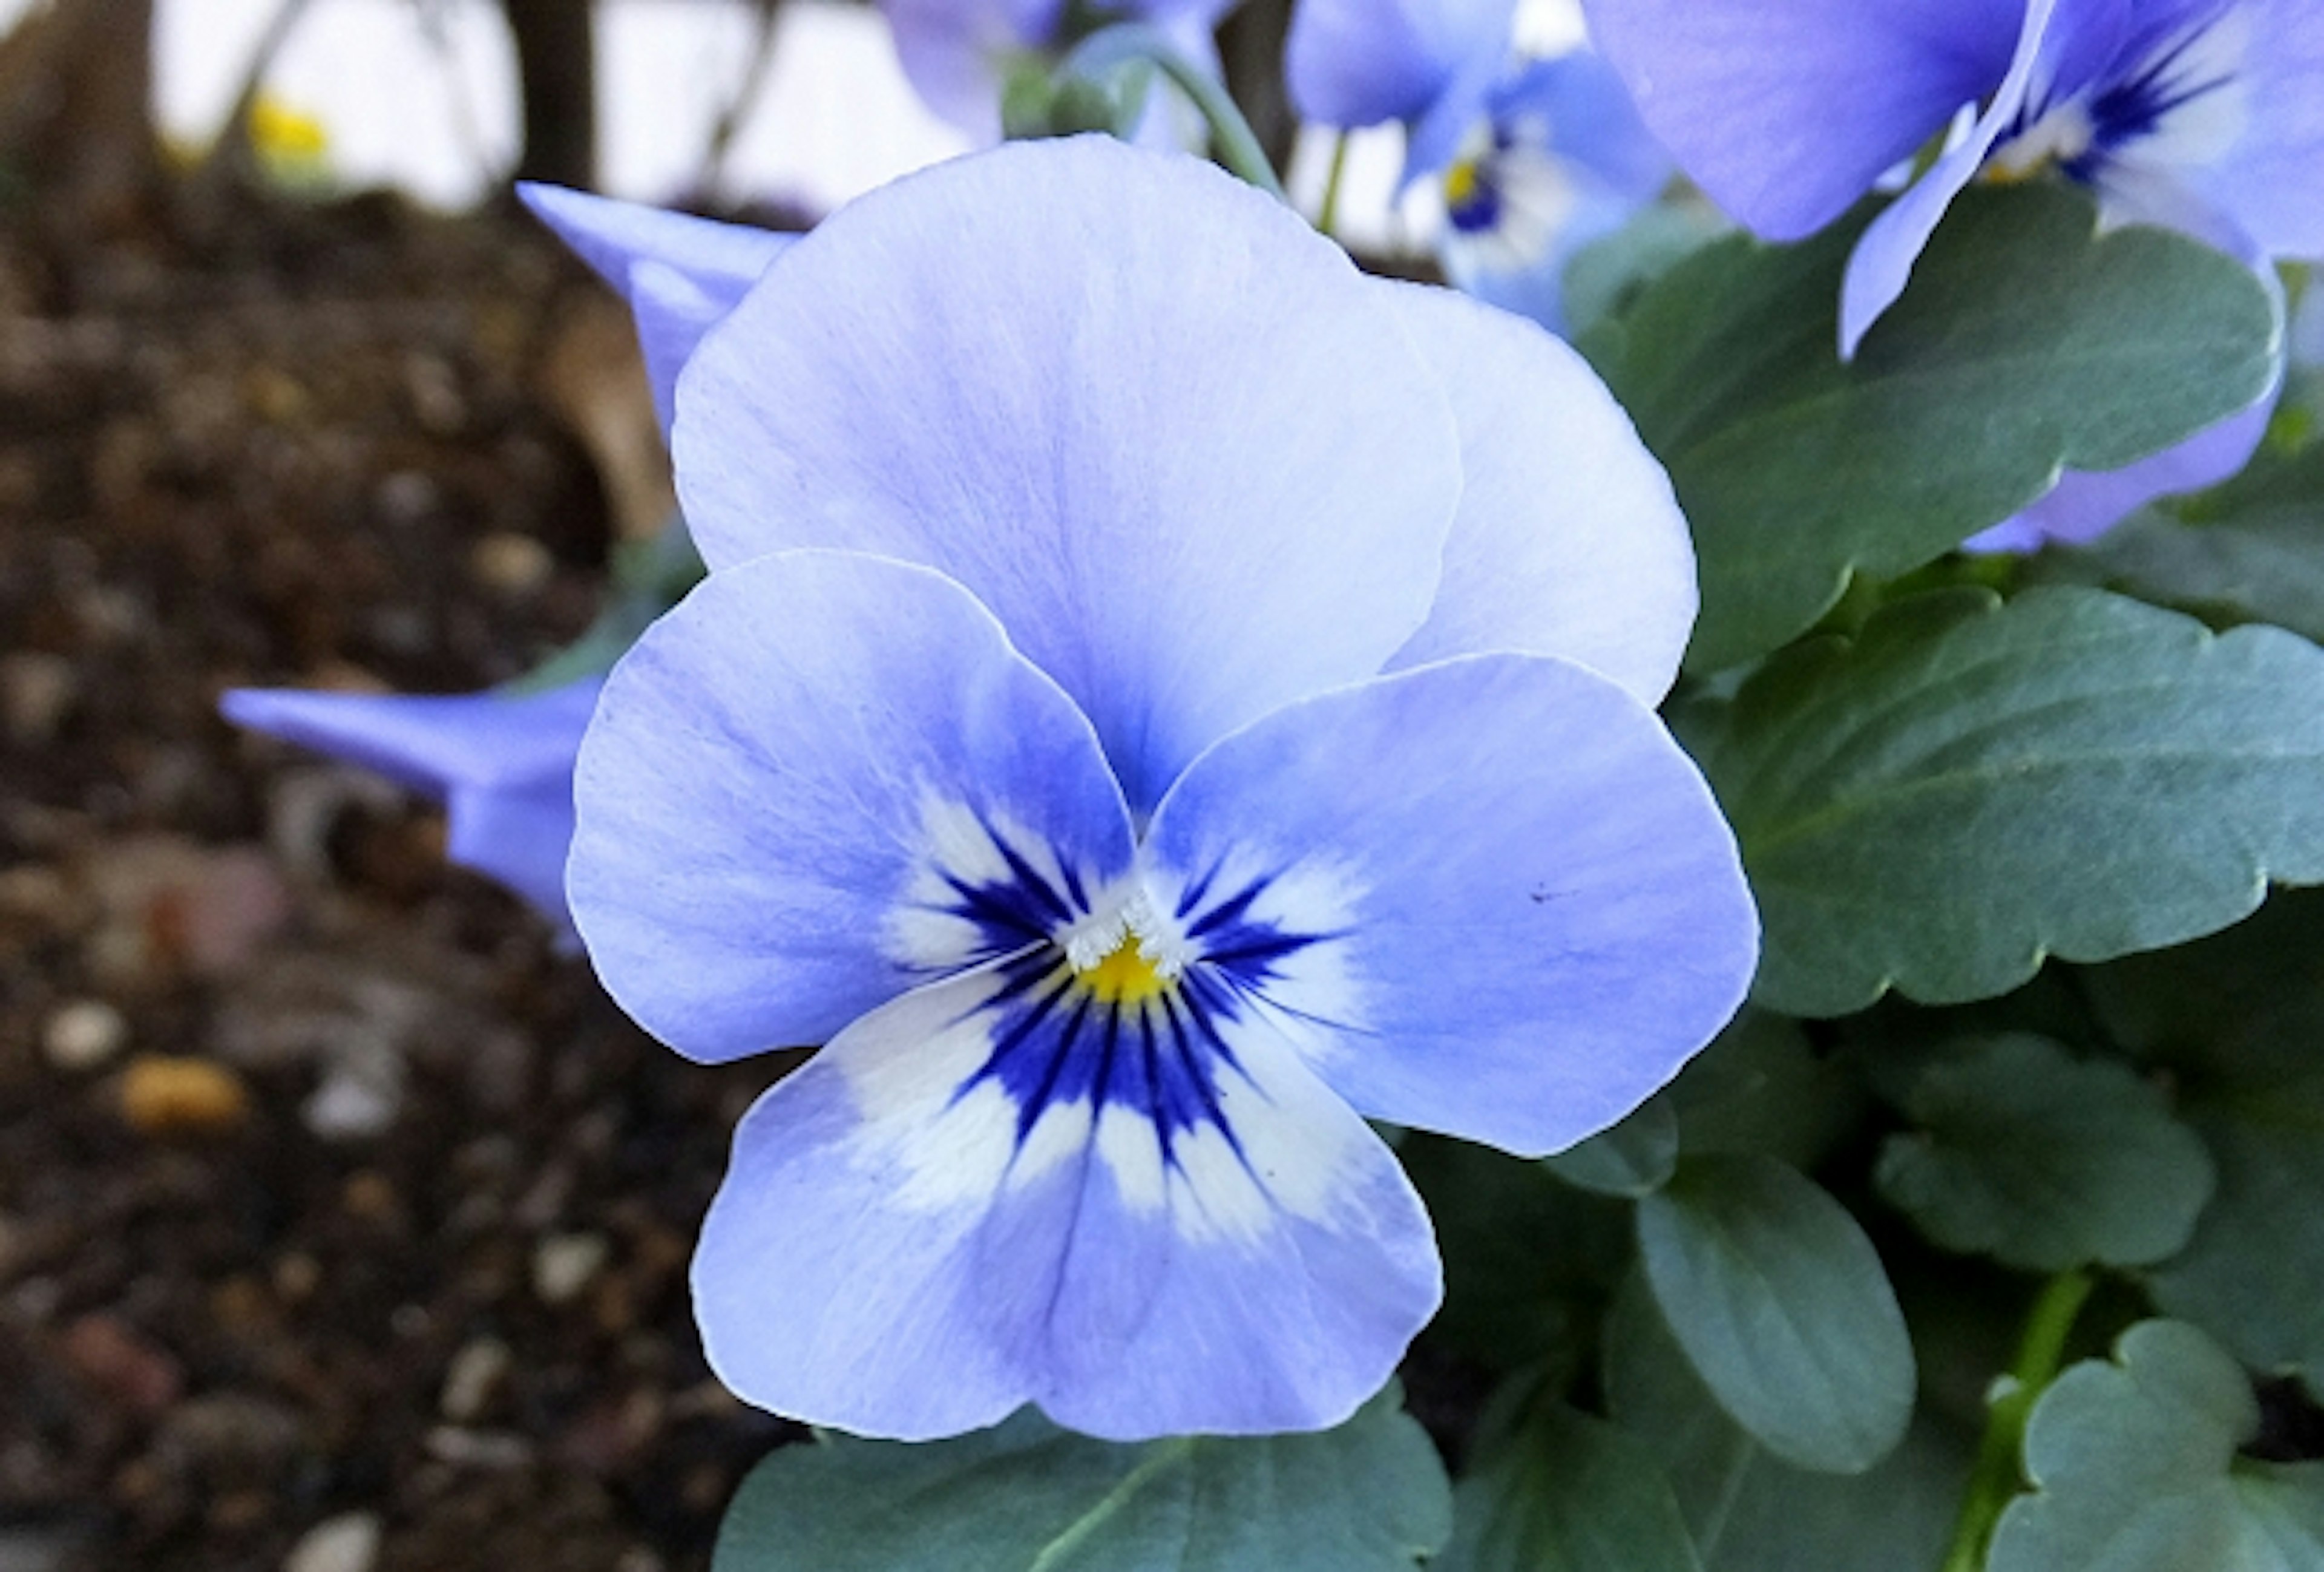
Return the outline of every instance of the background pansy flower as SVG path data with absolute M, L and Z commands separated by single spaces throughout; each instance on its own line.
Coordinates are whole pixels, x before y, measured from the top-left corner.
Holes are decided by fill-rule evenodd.
M 1408 132 L 1404 179 L 1415 179 L 1445 168 L 1484 113 L 1489 93 L 1509 63 L 1517 0 L 1297 0 L 1284 47 L 1286 83 L 1294 109 L 1307 122 L 1347 130 L 1399 121 Z
M 516 893 L 562 930 L 572 927 L 564 896 L 564 869 L 574 830 L 573 778 L 576 755 L 599 693 L 600 679 L 593 677 L 532 694 L 486 693 L 446 696 L 365 694 L 275 689 L 231 689 L 220 698 L 220 712 L 234 723 L 355 763 L 445 805 L 448 824 L 446 855 L 452 862 L 484 874 Z
M 1084 138 L 1016 145 L 911 177 L 844 208 L 793 249 L 702 343 L 680 381 L 675 443 L 682 501 L 713 572 L 615 670 L 582 752 L 570 896 L 600 977 L 649 1030 L 704 1062 L 827 1040 L 745 1116 L 693 1269 L 697 1314 L 713 1365 L 746 1399 L 818 1423 L 915 1439 L 987 1425 L 1026 1402 L 1098 1436 L 1269 1431 L 1335 1423 L 1382 1383 L 1441 1293 L 1428 1220 L 1368 1117 L 1546 1153 L 1603 1128 L 1665 1081 L 1736 1007 L 1753 966 L 1757 928 L 1730 837 L 1702 783 L 1647 708 L 1669 684 L 1693 612 L 1691 554 L 1666 483 L 1600 383 L 1547 334 L 1451 293 L 1366 279 L 1289 211 L 1203 164 Z
M 2324 16 L 2305 0 L 1585 0 L 1591 34 L 1629 86 L 1642 115 L 1692 178 L 1737 219 L 1769 239 L 1794 240 L 1824 226 L 1958 118 L 1945 149 L 1864 234 L 1851 260 L 1842 301 L 1841 342 L 1849 352 L 1895 298 L 1947 205 L 1973 178 L 2022 179 L 2050 170 L 2095 188 L 2110 220 L 2164 223 L 2255 259 L 2324 253 Z
M 1447 278 L 1460 290 L 1556 331 L 1564 330 L 1563 270 L 1580 250 L 1620 227 L 1659 195 L 1676 172 L 1672 160 L 1638 117 L 1618 78 L 1594 51 L 1578 50 L 1553 59 L 1532 61 L 1492 88 L 1483 121 L 1469 132 L 1462 150 L 1442 178 L 1447 220 L 1437 247 Z

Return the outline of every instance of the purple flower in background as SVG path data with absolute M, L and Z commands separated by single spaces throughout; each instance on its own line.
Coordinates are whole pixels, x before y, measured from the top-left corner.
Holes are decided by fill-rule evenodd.
M 595 677 L 528 695 L 495 692 L 454 696 L 377 695 L 273 689 L 231 689 L 219 701 L 223 714 L 236 724 L 359 765 L 445 805 L 448 818 L 447 858 L 513 890 L 561 929 L 571 925 L 564 896 L 564 870 L 574 828 L 573 781 L 576 755 L 600 690 Z
M 879 0 L 879 7 L 890 26 L 899 63 L 918 96 L 936 115 L 984 143 L 998 140 L 1001 131 L 1000 106 L 1010 76 L 1022 68 L 1045 69 L 1078 38 L 1109 21 L 1141 21 L 1158 27 L 1192 60 L 1209 65 L 1216 60 L 1210 32 L 1236 0 L 1131 0 L 1084 8 L 1061 0 Z
M 1619 228 L 1660 193 L 1675 174 L 1674 163 L 1641 122 L 1619 81 L 1597 54 L 1580 50 L 1555 59 L 1533 62 L 1495 87 L 1488 99 L 1486 122 L 1469 133 L 1468 146 L 1443 174 L 1447 224 L 1438 247 L 1449 280 L 1467 293 L 1562 333 L 1566 326 L 1563 279 L 1566 265 L 1582 248 Z
M 1841 307 L 1842 349 L 1849 353 L 1895 297 L 1947 205 L 1972 178 L 2022 179 L 2049 169 L 2096 189 L 2109 221 L 2157 223 L 2185 230 L 2250 260 L 2324 254 L 2324 8 L 2305 0 L 1585 0 L 1591 33 L 1628 85 L 1645 119 L 1707 194 L 1742 223 L 1772 240 L 1793 240 L 1824 226 L 1951 124 L 1946 147 L 1866 232 L 1850 261 Z
M 1603 1129 L 1664 1082 L 1737 1007 L 1753 967 L 1757 925 L 1728 827 L 1649 708 L 1671 681 L 1695 609 L 1691 552 L 1665 479 L 1587 367 L 1546 333 L 1447 291 L 1367 279 L 1288 210 L 1204 164 L 1089 137 L 1016 144 L 909 177 L 838 212 L 788 254 L 701 345 L 679 382 L 675 446 L 682 501 L 712 575 L 615 668 L 581 754 L 570 895 L 586 946 L 613 996 L 662 1040 L 701 1062 L 827 1042 L 746 1115 L 693 1267 L 696 1312 L 712 1364 L 737 1393 L 775 1411 L 863 1433 L 927 1439 L 992 1423 L 1027 1401 L 1088 1433 L 1262 1432 L 1335 1423 L 1379 1386 L 1441 1295 L 1428 1219 L 1369 1117 L 1543 1154 Z
M 1491 89 L 1509 63 L 1517 0 L 1296 0 L 1286 44 L 1285 70 L 1291 102 L 1304 120 L 1333 127 L 1357 128 L 1394 121 L 1407 127 L 1406 181 L 1435 172 L 1452 161 L 1473 126 L 1484 116 Z

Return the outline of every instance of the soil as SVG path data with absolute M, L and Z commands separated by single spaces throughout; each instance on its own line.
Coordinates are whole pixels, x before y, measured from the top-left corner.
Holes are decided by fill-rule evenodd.
M 775 1066 L 692 1067 L 628 1025 L 540 921 L 493 887 L 444 863 L 435 812 L 353 771 L 225 726 L 214 711 L 221 689 L 252 684 L 452 693 L 510 679 L 590 619 L 609 545 L 654 492 L 617 435 L 649 416 L 618 304 L 516 212 L 440 220 L 383 199 L 303 207 L 181 191 L 99 241 L 17 204 L 0 235 L 0 1570 L 130 1567 L 640 1572 L 706 1567 L 718 1515 L 743 1470 L 796 1429 L 737 1405 L 708 1376 L 687 1312 L 684 1268 L 734 1119 Z

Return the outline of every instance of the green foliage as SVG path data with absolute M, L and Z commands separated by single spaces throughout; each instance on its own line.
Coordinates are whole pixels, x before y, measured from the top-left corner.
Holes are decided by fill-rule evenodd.
M 2245 268 L 2189 239 L 2137 228 L 2097 237 L 2090 202 L 2060 184 L 1965 192 L 1915 267 L 1911 286 L 1846 366 L 1836 356 L 1836 308 L 1846 259 L 1871 209 L 1794 247 L 1768 247 L 1741 237 L 1708 246 L 1660 277 L 1619 319 L 1601 324 L 1582 343 L 1671 473 L 1695 534 L 1704 599 L 1688 665 L 1711 671 L 1764 655 L 1811 627 L 1858 574 L 1885 579 L 1916 568 L 2034 500 L 2063 466 L 2106 470 L 2157 450 L 2259 399 L 2271 378 L 2279 330 L 2268 298 Z
M 1856 1474 L 1873 1466 L 1899 1441 L 1911 1417 L 1916 1371 L 1904 1322 L 1877 1253 L 1848 1211 L 1811 1181 L 1772 1158 L 1737 1155 L 1689 1158 L 1665 1188 L 1637 1203 L 1637 1232 L 1646 1282 L 1675 1338 L 1720 1404 L 1772 1453 L 1803 1468 Z
M 1616 1197 L 1637 1198 L 1659 1189 L 1674 1172 L 1679 1150 L 1679 1125 L 1670 1099 L 1659 1096 L 1648 1101 L 1614 1126 L 1562 1154 L 1545 1160 L 1545 1165 L 1561 1180 L 1583 1190 Z
M 1443 1556 L 1430 1562 L 1432 1572 L 1701 1572 L 1702 1567 L 1669 1485 L 1647 1448 L 1617 1427 L 1555 1403 L 1541 1403 L 1515 1434 L 1455 1489 L 1455 1531 Z
M 1876 1183 L 1886 1200 L 1911 1216 L 1931 1241 L 1957 1253 L 1988 1255 L 2008 1265 L 2048 1273 L 2095 1263 L 2120 1266 L 2158 1262 L 2183 1248 L 2213 1188 L 2213 1167 L 2201 1139 L 2172 1116 L 2160 1089 L 2117 1062 L 2077 1060 L 2054 1042 L 2027 1034 L 1969 1042 L 1955 1056 L 1924 1066 L 1906 1090 L 1903 1106 L 1914 1128 L 1887 1137 L 1876 1169 Z
M 2032 591 L 2006 605 L 1981 591 L 1933 592 L 1886 608 L 1856 639 L 1818 639 L 1775 658 L 1730 701 L 1699 701 L 1676 718 L 1737 829 L 1766 932 L 1756 998 L 1787 1013 L 1831 1016 L 1868 1006 L 1891 987 L 1924 1002 L 1958 1002 L 1997 995 L 2030 978 L 2045 954 L 2091 961 L 2184 941 L 2227 925 L 2259 905 L 2270 876 L 2297 882 L 2324 878 L 2324 651 L 2281 630 L 2255 627 L 2216 637 L 2191 620 L 2100 592 L 2063 588 Z
M 2036 1404 L 2025 1437 L 2024 1461 L 2037 1491 L 2011 1503 L 1998 1521 L 1987 1572 L 2263 1572 L 2274 1567 L 2313 1567 L 2323 1556 L 2324 1483 L 2314 1468 L 2271 1469 L 2238 1462 L 2236 1448 L 2255 1430 L 2259 1413 L 2246 1380 L 2234 1361 L 2194 1328 L 2172 1321 L 2147 1321 L 2132 1328 L 2116 1344 L 2115 1362 L 2089 1360 L 2061 1375 Z
M 1951 1426 L 1927 1411 L 1918 1415 L 1904 1440 L 1872 1469 L 1851 1476 L 1808 1471 L 1787 1465 L 1757 1442 L 1722 1411 L 1693 1371 L 1640 1283 L 1618 1296 L 1607 1320 L 1603 1347 L 1603 1383 L 1609 1413 L 1657 1459 L 1675 1494 L 1706 1572 L 1877 1572 L 1936 1567 L 1969 1465 L 1969 1444 Z
M 1180 1437 L 1132 1446 L 1102 1442 L 1057 1429 L 1028 1409 L 991 1430 L 920 1446 L 835 1438 L 821 1445 L 779 1448 L 745 1481 L 721 1530 L 713 1572 L 1407 1572 L 1451 1533 L 1449 1489 L 1432 1446 L 1391 1388 L 1338 1429 L 1315 1434 L 1243 1439 Z

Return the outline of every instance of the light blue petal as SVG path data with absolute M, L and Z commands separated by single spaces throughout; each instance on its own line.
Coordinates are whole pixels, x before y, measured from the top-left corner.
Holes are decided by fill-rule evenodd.
M 1416 669 L 1286 707 L 1223 741 L 1199 759 L 1160 806 L 1140 856 L 1153 885 L 1185 887 L 1199 909 L 1220 889 L 1255 891 L 1241 905 L 1270 934 L 1303 936 L 1253 985 L 1272 1009 L 1309 1025 L 1305 1046 L 1315 1072 L 1363 1114 L 1537 1154 L 1562 1149 L 1612 1124 L 1667 1080 L 1743 1000 L 1757 959 L 1757 919 L 1731 834 L 1702 778 L 1649 711 L 1614 685 L 1574 665 L 1534 656 L 1482 656 Z
M 1659 702 L 1676 673 L 1698 605 L 1692 542 L 1665 473 L 1641 443 L 1629 419 L 1579 354 L 1536 325 L 1439 288 L 1381 280 L 1375 287 L 1394 301 L 1443 379 L 1461 430 L 1466 484 L 1444 552 L 1443 578 L 1426 622 L 1388 662 L 1391 671 L 1464 654 L 1505 650 L 1561 657 L 1591 666 L 1650 706 Z
M 2022 0 L 1583 0 L 1591 35 L 1628 86 L 1640 115 L 1694 181 L 1730 216 L 1770 240 L 1795 240 L 1823 227 L 1869 190 L 1880 175 L 1943 129 L 1959 107 L 1992 94 L 2006 74 L 2026 5 Z
M 2004 79 L 1967 134 L 1876 218 L 1857 243 L 1843 280 L 1840 320 L 1840 356 L 1851 358 L 1865 333 L 1902 293 L 1915 262 L 1953 198 L 1975 177 L 1998 137 L 2016 121 L 2036 87 L 2044 55 L 2093 34 L 2080 31 L 2052 32 L 2051 19 L 2060 13 L 2055 0 L 2029 0 L 2015 52 Z
M 676 382 L 703 336 L 732 310 L 743 291 L 722 290 L 723 280 L 706 282 L 656 260 L 641 260 L 631 267 L 627 291 L 658 421 L 667 444 L 674 420 Z
M 713 568 L 788 546 L 833 546 L 929 564 L 969 587 L 1092 719 L 1133 807 L 1143 810 L 1203 745 L 1289 699 L 1370 675 L 1425 619 L 1460 488 L 1459 439 L 1443 392 L 1373 285 L 1286 207 L 1204 163 L 1084 137 L 1013 144 L 906 178 L 841 210 L 798 244 L 700 347 L 681 378 L 674 442 L 679 491 L 689 525 Z
M 1488 74 L 1499 68 L 1509 48 L 1517 0 L 1297 0 L 1286 41 L 1285 69 L 1291 102 L 1304 120 L 1351 129 L 1396 120 L 1417 120 L 1481 60 Z
M 1408 124 L 1406 157 L 1401 178 L 1406 184 L 1439 172 L 1453 162 L 1464 145 L 1488 118 L 1488 106 L 1495 84 L 1502 78 L 1508 64 L 1507 44 L 1499 50 L 1480 51 L 1462 63 L 1434 100 Z
M 808 1421 L 871 1435 L 924 1439 L 989 1424 L 1028 1400 L 1066 1426 L 1108 1439 L 1311 1430 L 1339 1422 L 1383 1384 L 1441 1295 L 1427 1218 L 1386 1148 L 1259 1016 L 1226 1024 L 1228 1048 L 1207 1066 L 1212 1101 L 1168 1136 L 1133 1097 L 1101 1084 L 1070 1096 L 1019 1099 L 989 1068 L 1007 1034 L 1018 1053 L 1061 1053 L 1056 1014 L 1028 1041 L 998 1001 L 999 974 L 987 971 L 921 989 L 862 1019 L 761 1100 L 738 1129 L 733 1164 L 706 1221 L 692 1275 L 706 1351 L 723 1381 L 749 1402 Z M 1141 1061 L 1126 1026 L 1080 1039 L 1131 1074 Z
M 1562 159 L 1589 172 L 1606 192 L 1641 205 L 1660 194 L 1677 172 L 1672 155 L 1644 124 L 1619 78 L 1599 53 L 1584 47 L 1552 59 L 1536 60 L 1498 87 L 1489 106 L 1493 122 L 1518 140 L 1533 139 Z
M 220 711 L 235 723 L 355 763 L 447 805 L 449 823 L 447 855 L 453 862 L 488 875 L 517 893 L 554 923 L 568 924 L 562 890 L 564 864 L 573 829 L 572 779 L 576 755 L 602 685 L 593 677 L 535 694 L 484 694 L 448 696 L 346 694 L 293 690 L 233 690 L 221 696 Z
M 916 92 L 931 111 L 982 143 L 994 142 L 1001 137 L 1000 105 L 1004 79 L 1012 60 L 1044 52 L 1056 41 L 1065 10 L 1064 0 L 879 0 L 879 8 L 889 23 L 899 65 Z
M 903 988 L 1041 937 L 1040 921 L 1013 911 L 981 922 L 978 891 L 1022 860 L 1060 890 L 1105 882 L 1127 864 L 1128 818 L 1086 722 L 1055 685 L 1012 650 L 996 621 L 959 586 L 927 570 L 844 553 L 784 553 L 714 575 L 645 635 L 613 673 L 581 751 L 576 789 L 580 819 L 567 884 L 576 921 L 606 989 L 641 1024 L 687 1056 L 714 1062 L 788 1043 L 817 1043 Z

